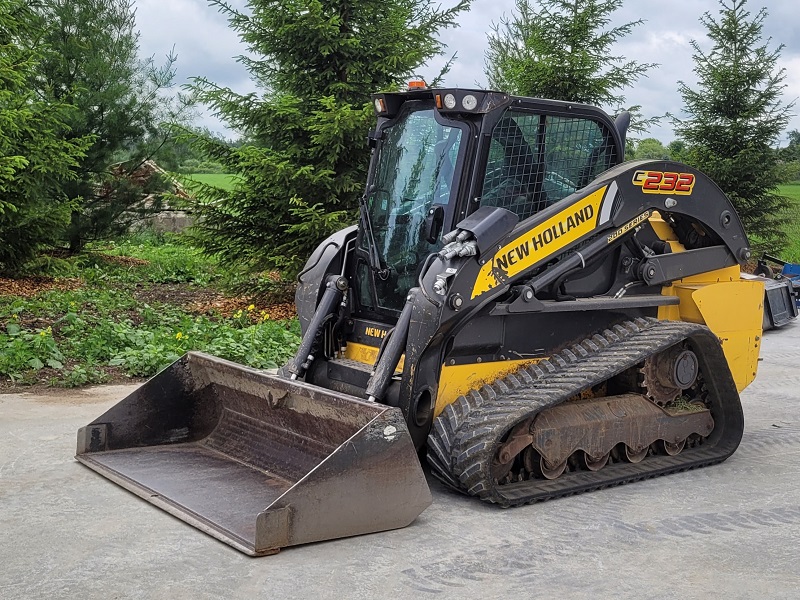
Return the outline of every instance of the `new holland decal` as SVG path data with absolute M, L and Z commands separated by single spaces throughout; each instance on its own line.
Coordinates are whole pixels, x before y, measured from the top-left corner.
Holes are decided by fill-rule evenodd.
M 690 173 L 667 172 L 638 170 L 633 174 L 632 183 L 637 186 L 641 187 L 643 193 L 658 194 L 691 195 L 695 181 L 695 176 Z
M 544 259 L 554 254 L 585 235 L 610 218 L 611 206 L 616 196 L 617 188 L 613 182 L 611 186 L 603 187 L 574 203 L 552 217 L 522 234 L 521 236 L 499 249 L 492 259 L 484 264 L 478 274 L 470 297 L 474 298 L 500 285 Z

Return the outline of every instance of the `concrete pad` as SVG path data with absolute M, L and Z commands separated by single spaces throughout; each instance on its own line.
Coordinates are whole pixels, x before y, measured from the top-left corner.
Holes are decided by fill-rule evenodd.
M 486 598 L 776 598 L 800 598 L 800 566 L 797 559 L 800 526 L 800 324 L 765 334 L 758 378 L 742 395 L 747 424 L 740 450 L 721 465 L 506 511 L 449 492 L 429 476 L 435 504 L 406 529 L 287 549 L 274 556 L 250 559 L 112 484 L 74 460 L 76 431 L 134 389 L 130 386 L 104 386 L 78 391 L 53 390 L 39 396 L 25 392 L 0 395 L 0 598 L 167 598 Z

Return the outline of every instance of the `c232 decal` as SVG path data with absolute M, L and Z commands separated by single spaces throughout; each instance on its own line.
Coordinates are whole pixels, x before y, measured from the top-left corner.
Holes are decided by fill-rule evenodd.
M 654 194 L 691 195 L 696 177 L 690 173 L 667 172 L 643 170 L 637 170 L 633 176 L 632 183 L 637 186 L 641 187 L 643 193 Z

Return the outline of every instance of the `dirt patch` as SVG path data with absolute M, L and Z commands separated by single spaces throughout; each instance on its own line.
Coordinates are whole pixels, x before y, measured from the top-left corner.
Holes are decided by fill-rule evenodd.
M 79 288 L 83 286 L 84 282 L 77 278 L 58 278 L 39 276 L 14 279 L 0 278 L 0 296 L 17 296 L 30 298 L 42 292 L 54 290 L 67 291 L 71 291 Z
M 245 296 L 231 297 L 210 289 L 178 284 L 161 284 L 135 290 L 134 295 L 137 301 L 149 303 L 157 302 L 177 306 L 191 314 L 228 317 L 232 317 L 241 311 L 241 315 L 247 315 L 254 323 L 265 317 L 274 320 L 292 319 L 296 317 L 296 311 L 293 303 L 269 304 L 257 301 L 253 301 Z
M 217 314 L 227 317 L 235 316 L 241 311 L 243 315 L 247 315 L 251 321 L 256 322 L 264 318 L 276 320 L 294 319 L 297 315 L 294 303 L 269 304 L 251 303 L 245 298 L 232 298 L 223 297 L 209 302 L 198 302 L 185 307 L 186 311 L 195 314 Z
M 134 257 L 109 255 L 103 254 L 98 254 L 97 256 L 108 263 L 129 267 L 134 266 L 142 266 L 150 264 L 150 261 Z
M 270 318 L 276 320 L 284 320 L 293 319 L 297 317 L 296 305 L 290 302 L 289 303 L 273 304 L 275 305 L 266 306 L 265 309 Z
M 139 287 L 133 291 L 133 296 L 138 302 L 151 304 L 156 303 L 168 304 L 179 307 L 190 312 L 189 308 L 196 304 L 212 302 L 225 297 L 218 292 L 210 289 L 183 284 L 154 284 L 146 287 Z
M 245 296 L 231 297 L 211 289 L 184 284 L 153 284 L 146 286 L 140 286 L 133 290 L 133 296 L 138 302 L 151 304 L 160 303 L 175 306 L 192 314 L 225 317 L 232 317 L 240 311 L 254 322 L 267 318 L 275 320 L 293 319 L 297 315 L 294 304 L 290 302 L 271 304 L 251 299 Z M 70 291 L 81 287 L 85 284 L 78 278 L 28 277 L 19 279 L 0 278 L 0 296 L 16 296 L 31 298 L 42 292 L 53 290 Z M 50 319 L 38 318 L 26 318 L 21 315 L 19 324 L 26 327 L 43 328 L 52 325 Z M 130 310 L 124 315 L 136 325 L 141 322 L 141 316 L 134 310 Z M 115 259 L 135 261 L 140 260 L 130 257 L 109 257 Z

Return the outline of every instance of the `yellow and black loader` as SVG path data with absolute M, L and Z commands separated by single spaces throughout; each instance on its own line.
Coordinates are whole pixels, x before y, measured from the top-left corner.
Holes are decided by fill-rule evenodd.
M 417 454 L 424 451 L 433 474 L 451 489 L 503 506 L 513 506 L 722 462 L 736 450 L 744 427 L 739 392 L 755 378 L 762 328 L 764 281 L 741 279 L 740 272 L 752 251 L 732 203 L 709 178 L 690 166 L 668 161 L 623 162 L 627 113 L 613 120 L 596 107 L 475 90 L 418 88 L 374 96 L 378 125 L 369 135 L 372 157 L 358 224 L 332 235 L 317 248 L 300 274 L 296 302 L 304 337 L 297 355 L 275 376 L 199 353 L 189 353 L 79 432 L 77 459 L 138 495 L 249 554 L 268 554 L 290 545 L 406 526 L 432 501 Z

